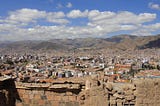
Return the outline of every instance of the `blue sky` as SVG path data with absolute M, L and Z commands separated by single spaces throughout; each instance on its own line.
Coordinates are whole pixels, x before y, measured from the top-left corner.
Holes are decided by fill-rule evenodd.
M 13 0 L 15 1 L 7 0 L 1 0 L 0 7 L 0 35 L 1 41 L 8 40 L 43 40 L 65 38 L 78 38 L 97 37 L 104 38 L 109 37 L 113 35 L 126 34 L 130 34 L 140 36 L 145 36 L 159 34 L 160 32 L 160 0 Z

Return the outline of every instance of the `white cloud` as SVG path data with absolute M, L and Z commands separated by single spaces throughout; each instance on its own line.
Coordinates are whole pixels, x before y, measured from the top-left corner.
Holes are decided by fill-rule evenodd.
M 144 27 L 144 28 L 149 29 L 154 31 L 160 29 L 160 23 L 155 23 L 157 24 L 153 24 L 145 26 Z
M 22 26 L 27 25 L 30 23 L 35 23 L 40 19 L 45 21 L 46 19 L 46 21 L 58 24 L 66 24 L 70 22 L 66 19 L 62 19 L 66 16 L 65 15 L 63 12 L 52 12 L 40 11 L 36 9 L 31 9 L 26 8 L 18 10 L 10 12 L 9 11 L 9 16 L 4 19 L 5 20 L 0 20 L 0 22 L 11 23 L 9 24 L 24 25 Z
M 64 13 L 60 11 L 61 12 L 50 12 L 46 14 L 46 17 L 59 18 L 64 18 L 65 16 L 65 14 Z
M 50 22 L 58 24 L 62 24 L 62 25 L 70 23 L 69 22 L 69 21 L 65 19 L 52 19 L 49 18 L 47 19 L 49 23 Z
M 90 23 L 88 24 L 93 25 L 99 25 L 106 24 L 104 25 L 117 24 L 141 24 L 147 22 L 153 21 L 156 17 L 156 14 L 146 13 L 145 13 L 137 14 L 139 15 L 126 11 L 116 13 L 108 11 L 102 12 L 97 12 L 99 11 L 92 12 L 92 11 L 88 14 L 91 14 L 92 13 L 91 17 L 90 15 L 89 15 Z
M 66 19 L 64 19 L 65 15 L 63 12 L 49 12 L 51 13 L 47 13 L 46 16 L 47 21 L 50 22 L 58 24 L 67 24 L 70 22 Z
M 154 32 L 160 29 L 160 23 L 156 23 L 154 24 L 146 25 L 142 25 L 139 29 L 133 32 L 134 35 L 138 35 L 145 36 L 152 35 L 152 32 Z
M 87 17 L 88 15 L 88 10 L 86 10 L 82 12 L 79 10 L 73 10 L 71 11 L 66 15 L 70 18 L 76 18 Z
M 72 8 L 73 4 L 72 6 L 72 3 L 68 2 L 66 6 L 68 8 Z
M 131 12 L 125 11 L 119 12 L 117 13 L 109 11 L 105 11 L 101 12 L 98 10 L 93 10 L 89 11 L 87 10 L 83 11 L 77 10 L 73 10 L 71 11 L 66 15 L 70 18 L 80 18 L 84 17 L 89 19 L 89 21 L 88 25 L 94 26 L 98 25 L 102 25 L 119 24 L 141 24 L 146 22 L 150 22 L 154 20 L 155 18 L 156 20 L 156 14 L 148 13 L 142 13 L 138 14 L 138 15 Z
M 139 29 L 141 30 L 138 30 L 132 33 L 132 35 L 144 36 L 148 36 L 152 34 L 151 33 L 149 30 L 143 29 Z
M 137 29 L 137 26 L 133 25 L 121 25 L 121 30 L 132 30 Z
M 58 9 L 67 8 L 72 8 L 73 4 L 72 6 L 72 3 L 68 2 L 66 5 L 61 3 L 58 3 L 56 8 Z
M 158 4 L 150 2 L 149 5 L 149 6 L 151 9 L 160 10 L 160 4 Z
M 35 9 L 29 9 L 25 8 L 23 9 L 14 11 L 9 13 L 9 15 L 6 19 L 5 21 L 11 23 L 26 23 L 33 22 L 37 19 L 40 18 L 44 18 L 46 16 L 46 12 L 44 11 L 39 11 Z
M 34 40 L 44 40 L 58 38 L 77 38 L 82 37 L 80 38 L 91 37 L 102 37 L 106 36 L 111 33 L 121 31 L 128 31 L 132 33 L 132 34 L 143 35 L 148 35 L 153 34 L 151 33 L 160 29 L 160 23 L 154 23 L 154 19 L 155 20 L 157 15 L 153 13 L 143 13 L 137 14 L 127 11 L 115 12 L 109 11 L 105 11 L 101 12 L 98 10 L 86 10 L 82 11 L 78 10 L 73 10 L 67 13 L 61 12 L 63 11 L 51 12 L 42 11 L 35 9 L 30 9 L 24 8 L 26 9 L 22 9 L 10 12 L 9 13 L 7 17 L 0 18 L 0 35 L 1 39 L 0 40 L 27 40 L 25 39 Z M 71 23 L 73 18 L 83 18 L 89 21 L 85 21 L 85 25 L 81 26 L 81 25 L 72 26 L 72 24 L 67 23 Z M 151 22 L 154 24 L 148 24 L 146 25 L 147 22 Z M 46 26 L 42 24 L 39 23 L 46 23 L 46 25 Z M 34 23 L 34 25 L 30 24 Z
M 89 12 L 88 18 L 93 21 L 103 20 L 104 19 L 108 19 L 114 17 L 116 14 L 113 12 L 108 11 L 102 12 L 97 11 L 99 10 L 93 10 Z

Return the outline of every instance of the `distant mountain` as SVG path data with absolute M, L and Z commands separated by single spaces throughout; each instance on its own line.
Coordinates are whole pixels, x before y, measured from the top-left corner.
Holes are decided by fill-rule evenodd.
M 156 39 L 152 41 L 150 41 L 146 44 L 141 47 L 141 49 L 152 48 L 160 48 L 160 38 Z
M 111 37 L 106 39 L 106 41 L 118 43 L 122 42 L 124 39 L 132 39 L 132 40 L 136 38 L 137 38 L 137 36 L 129 35 L 123 34 L 125 35 L 121 35 L 113 36 Z
M 61 44 L 59 44 L 47 41 L 42 41 L 44 42 L 41 42 L 37 44 L 32 45 L 30 48 L 30 49 L 35 50 L 42 50 L 40 49 L 47 50 L 53 50 L 66 49 L 67 47 L 65 45 Z
M 154 45 L 155 41 L 158 39 L 160 39 L 160 35 L 152 36 L 141 36 L 125 35 L 121 35 L 117 36 L 114 36 L 110 38 L 107 39 L 108 41 L 115 42 L 114 48 L 117 48 L 123 50 L 132 49 L 130 50 L 137 49 L 147 49 L 143 47 L 145 46 L 145 47 L 151 48 L 150 46 L 146 46 L 144 45 L 150 45 L 149 43 L 151 42 L 153 43 L 152 45 Z
M 130 50 L 139 49 L 156 48 L 160 48 L 160 35 L 152 36 L 142 36 L 124 35 L 117 35 L 119 36 L 115 36 L 108 38 L 86 38 L 68 39 L 54 39 L 46 41 L 26 41 L 8 42 L 10 41 L 4 42 L 0 42 L 0 48 L 1 52 L 6 50 L 23 51 L 33 51 L 46 50 L 44 51 L 50 50 L 54 50 L 58 51 L 61 50 L 65 50 L 82 49 L 82 50 L 87 48 L 90 49 L 114 49 L 125 50 L 132 49 Z

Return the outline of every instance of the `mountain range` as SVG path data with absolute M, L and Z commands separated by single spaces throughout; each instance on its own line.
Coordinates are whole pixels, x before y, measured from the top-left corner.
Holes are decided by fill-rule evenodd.
M 156 48 L 160 48 L 160 35 L 148 36 L 142 36 L 124 35 L 116 35 L 118 36 L 114 36 L 107 38 L 86 38 L 68 39 L 55 39 L 44 41 L 43 40 L 39 41 L 18 41 L 13 42 L 11 41 L 4 42 L 0 42 L 0 47 L 1 51 L 10 50 L 10 49 L 19 51 L 24 50 L 30 50 L 34 51 L 43 50 L 65 50 L 84 49 L 115 49 L 126 50 L 131 49 L 129 50 L 141 49 Z

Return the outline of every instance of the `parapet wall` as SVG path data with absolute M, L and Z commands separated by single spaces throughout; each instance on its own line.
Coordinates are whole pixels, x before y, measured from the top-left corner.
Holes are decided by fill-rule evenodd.
M 13 80 L 9 80 L 1 82 L 0 83 L 0 106 L 159 106 L 160 104 L 160 79 L 137 79 L 139 80 L 134 80 L 133 83 L 129 84 L 117 83 L 107 83 L 101 82 L 97 80 L 86 80 L 86 83 L 81 82 L 77 83 L 73 82 L 63 82 L 42 84 L 28 83 L 16 83 L 15 84 Z

